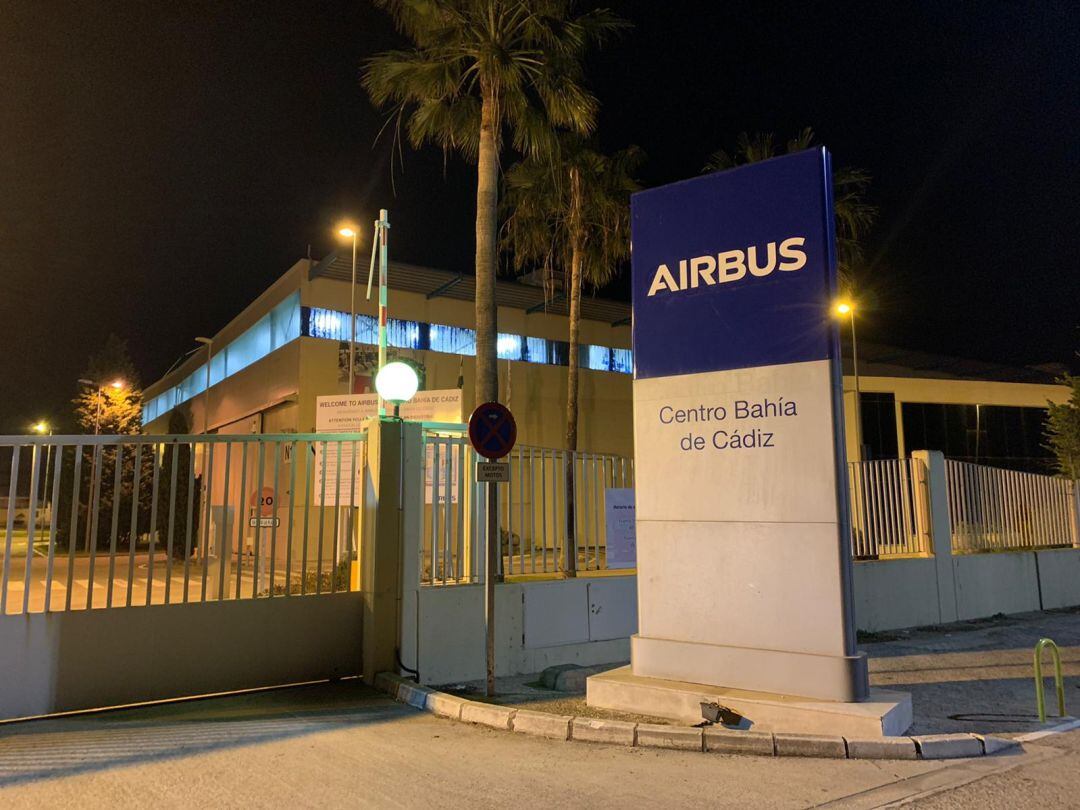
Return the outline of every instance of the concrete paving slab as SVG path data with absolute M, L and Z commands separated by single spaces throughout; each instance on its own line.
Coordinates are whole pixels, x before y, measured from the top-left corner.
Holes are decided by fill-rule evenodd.
M 697 751 L 703 751 L 703 732 L 701 728 L 648 724 L 637 724 L 637 730 L 636 745 L 643 747 L 653 747 Z
M 846 748 L 844 738 L 839 736 L 776 733 L 774 736 L 775 746 L 777 756 L 793 756 L 827 758 L 846 758 Z
M 775 755 L 775 743 L 773 734 L 764 732 L 744 731 L 735 731 L 714 727 L 705 727 L 704 732 L 704 751 L 729 754 L 744 754 L 771 757 Z
M 403 681 L 398 684 L 396 695 L 398 700 L 419 709 L 424 709 L 426 704 L 427 698 L 435 691 L 429 688 Z
M 992 755 L 1004 751 L 1014 750 L 1020 747 L 1020 743 L 1013 739 L 989 735 L 974 735 L 982 741 L 985 755 Z
M 463 699 L 437 691 L 428 695 L 425 704 L 425 709 L 439 716 L 445 717 L 456 720 L 461 718 L 462 708 L 469 702 Z
M 490 727 L 501 730 L 510 730 L 514 716 L 517 710 L 500 706 L 472 701 L 465 701 L 462 707 L 460 717 L 462 721 Z
M 623 721 L 575 717 L 572 726 L 572 739 L 581 741 L 605 743 L 630 746 L 634 745 L 636 728 L 637 724 Z
M 918 736 L 913 738 L 920 754 L 923 759 L 946 759 L 983 756 L 983 743 L 979 738 L 971 734 L 943 734 L 930 736 Z
M 848 757 L 852 759 L 904 759 L 913 760 L 918 758 L 918 753 L 914 741 L 908 737 L 890 737 L 874 739 L 846 739 Z
M 571 725 L 573 718 L 569 716 L 549 714 L 544 712 L 537 712 L 525 709 L 519 709 L 513 717 L 513 731 L 520 733 L 564 741 L 570 738 Z

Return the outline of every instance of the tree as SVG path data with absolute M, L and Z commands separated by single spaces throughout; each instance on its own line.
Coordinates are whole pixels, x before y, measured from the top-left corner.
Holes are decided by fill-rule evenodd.
M 78 468 L 78 485 L 79 499 L 76 512 L 77 526 L 71 526 L 71 505 L 76 473 L 74 449 L 58 455 L 57 463 L 61 476 L 71 483 L 65 484 L 62 479 L 58 518 L 61 543 L 93 543 L 99 548 L 107 547 L 111 539 L 112 515 L 117 514 L 117 541 L 131 540 L 131 502 L 134 495 L 135 465 L 135 446 L 111 444 L 84 448 Z M 84 376 L 93 385 L 80 384 L 80 391 L 73 401 L 76 419 L 84 431 L 110 435 L 129 435 L 139 433 L 141 426 L 141 392 L 137 373 L 127 351 L 125 342 L 111 334 L 101 349 L 90 358 Z M 149 495 L 143 493 L 140 485 L 139 502 L 136 512 L 136 534 L 149 528 Z M 153 453 L 143 449 L 139 470 L 143 482 L 147 481 L 154 464 Z M 117 449 L 122 452 L 117 487 Z
M 110 334 L 101 350 L 90 358 L 83 378 L 92 384 L 80 383 L 80 392 L 74 400 L 76 420 L 86 432 L 117 435 L 138 433 L 141 428 L 141 414 L 142 394 L 137 373 L 127 352 L 126 343 L 114 334 Z
M 506 177 L 504 245 L 511 250 L 516 270 L 540 266 L 547 291 L 552 289 L 556 275 L 561 275 L 569 306 L 569 342 L 566 441 L 569 452 L 566 473 L 568 538 L 574 538 L 576 525 L 573 453 L 577 448 L 579 394 L 580 310 L 583 283 L 597 289 L 613 279 L 621 262 L 629 257 L 629 196 L 640 187 L 633 176 L 644 155 L 636 146 L 609 157 L 592 150 L 573 134 L 561 135 L 554 159 L 528 158 L 511 168 Z M 577 561 L 570 560 L 570 571 Z
M 1066 375 L 1061 382 L 1071 387 L 1070 399 L 1063 404 L 1048 403 L 1048 414 L 1045 427 L 1046 445 L 1054 454 L 1058 473 L 1071 480 L 1080 479 L 1080 377 Z
M 640 187 L 633 176 L 644 157 L 640 149 L 634 146 L 609 157 L 598 153 L 571 134 L 560 137 L 554 159 L 526 158 L 507 171 L 503 244 L 511 253 L 517 271 L 540 267 L 549 293 L 554 280 L 561 275 L 569 306 L 569 355 L 566 441 L 568 450 L 577 450 L 579 341 L 581 295 L 584 284 L 599 289 L 615 277 L 620 263 L 629 257 L 629 196 Z
M 168 551 L 169 533 L 172 528 L 172 555 L 182 560 L 190 550 L 198 549 L 198 539 L 202 484 L 202 476 L 196 474 L 191 444 L 185 443 L 175 444 L 170 442 L 163 446 L 158 474 L 157 542 L 159 550 Z M 176 408 L 170 413 L 167 430 L 169 435 L 185 435 L 190 433 L 190 419 L 184 408 Z M 189 503 L 191 515 L 191 546 L 188 546 L 188 523 Z
M 863 259 L 862 242 L 877 218 L 877 208 L 865 199 L 871 180 L 869 173 L 862 169 L 850 167 L 833 167 L 834 208 L 836 220 L 837 266 L 842 286 L 851 291 L 856 285 L 856 275 Z M 804 150 L 814 145 L 814 132 L 808 126 L 786 143 L 782 150 L 772 133 L 741 133 L 738 137 L 735 151 L 731 153 L 721 149 L 711 154 L 702 171 L 708 172 L 726 169 Z
M 389 12 L 399 30 L 411 41 L 412 48 L 385 52 L 366 62 L 362 83 L 376 107 L 389 106 L 399 134 L 403 125 L 413 148 L 432 143 L 446 151 L 456 151 L 477 163 L 475 286 L 476 290 L 476 402 L 498 400 L 496 303 L 498 171 L 500 153 L 506 133 L 517 152 L 534 157 L 552 152 L 555 126 L 587 135 L 594 127 L 598 103 L 583 83 L 583 58 L 587 46 L 626 25 L 606 9 L 577 14 L 577 0 L 374 0 L 376 6 Z

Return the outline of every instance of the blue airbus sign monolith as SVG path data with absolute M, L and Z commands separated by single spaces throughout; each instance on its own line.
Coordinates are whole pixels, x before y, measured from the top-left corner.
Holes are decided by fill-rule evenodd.
M 632 641 L 632 675 L 831 701 L 863 701 L 869 692 L 865 657 L 856 652 L 853 627 L 841 386 L 837 332 L 829 313 L 836 286 L 830 164 L 825 149 L 814 149 L 638 193 L 632 201 L 634 395 L 639 631 Z

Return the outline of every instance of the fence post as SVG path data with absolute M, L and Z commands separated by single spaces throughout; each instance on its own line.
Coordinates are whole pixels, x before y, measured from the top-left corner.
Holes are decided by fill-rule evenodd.
M 1080 482 L 1073 480 L 1067 482 L 1068 486 L 1067 490 L 1068 494 L 1069 509 L 1071 520 L 1071 534 L 1072 546 L 1075 548 L 1080 548 Z
M 943 454 L 938 451 L 916 450 L 911 453 L 911 458 L 923 462 L 926 475 L 926 486 L 916 488 L 917 507 L 922 515 L 928 518 L 929 536 L 935 564 L 940 622 L 946 623 L 958 620 L 954 567 L 952 556 L 952 529 L 950 520 L 945 460 Z
M 366 422 L 368 459 L 362 484 L 365 488 L 363 524 L 359 553 L 361 588 L 363 596 L 362 671 L 365 682 L 372 683 L 379 672 L 398 671 L 397 660 L 402 642 L 403 599 L 408 585 L 418 586 L 417 546 L 421 536 L 422 511 L 416 508 L 418 488 L 422 496 L 422 461 L 423 447 L 419 424 L 375 417 Z M 411 601 L 411 617 L 416 618 L 416 602 Z M 416 634 L 413 622 L 409 638 L 415 641 Z

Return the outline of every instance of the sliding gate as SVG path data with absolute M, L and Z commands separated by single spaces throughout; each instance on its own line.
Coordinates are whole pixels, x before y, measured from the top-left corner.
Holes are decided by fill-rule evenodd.
M 366 450 L 365 434 L 283 434 L 279 435 L 0 437 L 0 551 L 0 719 L 354 675 L 360 672 L 361 601 L 352 581 L 365 490 Z

